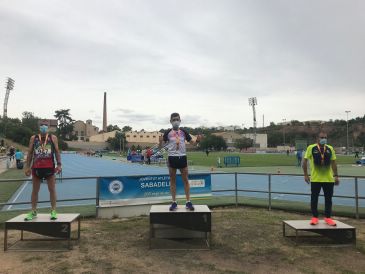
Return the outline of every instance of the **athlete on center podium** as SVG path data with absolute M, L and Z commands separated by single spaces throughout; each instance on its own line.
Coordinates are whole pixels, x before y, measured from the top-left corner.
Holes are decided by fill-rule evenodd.
M 170 179 L 170 189 L 172 197 L 172 203 L 170 207 L 170 211 L 174 211 L 177 209 L 176 192 L 176 177 L 177 169 L 179 169 L 181 174 L 182 179 L 184 184 L 184 189 L 186 197 L 186 209 L 190 210 L 194 210 L 194 206 L 190 200 L 190 188 L 188 180 L 188 170 L 185 141 L 194 144 L 194 142 L 188 132 L 180 127 L 181 120 L 179 113 L 172 113 L 170 117 L 170 122 L 173 128 L 166 131 L 163 136 L 163 141 L 168 152 L 168 158 L 167 163 L 169 171 Z

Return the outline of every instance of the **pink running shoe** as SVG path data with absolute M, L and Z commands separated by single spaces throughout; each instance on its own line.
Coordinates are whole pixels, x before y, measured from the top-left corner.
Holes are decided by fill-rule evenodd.
M 325 222 L 329 225 L 332 226 L 336 226 L 336 222 L 331 218 L 324 218 Z
M 317 225 L 319 221 L 317 217 L 312 217 L 311 220 L 310 224 L 313 225 Z

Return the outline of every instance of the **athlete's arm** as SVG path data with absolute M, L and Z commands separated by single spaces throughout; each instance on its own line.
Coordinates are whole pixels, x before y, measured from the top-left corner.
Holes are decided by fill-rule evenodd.
M 307 183 L 310 183 L 310 179 L 308 175 L 308 168 L 307 170 L 308 164 L 307 165 L 308 161 L 306 158 L 304 158 L 302 167 L 303 169 L 304 174 L 304 178 Z
M 339 185 L 339 181 L 338 172 L 336 160 L 332 160 L 331 163 L 331 165 L 335 179 L 335 185 Z
M 56 172 L 59 173 L 60 173 L 61 169 L 62 169 L 61 158 L 59 149 L 58 144 L 58 140 L 56 136 L 54 135 L 52 135 L 52 140 L 54 144 L 55 154 L 57 163 Z
M 30 138 L 28 150 L 26 163 L 25 174 L 26 176 L 30 176 L 31 172 L 31 164 L 33 156 L 34 144 L 34 140 L 35 136 L 34 135 Z

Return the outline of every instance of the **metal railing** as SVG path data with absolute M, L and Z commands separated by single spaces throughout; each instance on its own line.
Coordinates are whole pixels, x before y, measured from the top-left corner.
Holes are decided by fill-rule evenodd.
M 234 175 L 234 189 L 226 189 L 212 190 L 212 193 L 227 192 L 234 192 L 235 204 L 236 208 L 239 205 L 238 198 L 243 196 L 238 193 L 262 193 L 267 194 L 268 210 L 272 210 L 272 194 L 298 195 L 303 196 L 310 196 L 310 193 L 298 192 L 272 191 L 272 176 L 292 176 L 303 177 L 303 175 L 292 174 L 260 173 L 253 173 L 235 172 L 233 173 L 217 172 L 212 173 L 208 172 L 206 173 L 193 173 L 196 175 L 210 174 L 214 176 L 217 175 Z M 244 175 L 267 176 L 267 190 L 243 189 L 238 187 L 238 175 Z M 359 208 L 359 200 L 365 200 L 365 196 L 359 195 L 359 179 L 365 179 L 365 176 L 341 176 L 341 179 L 346 178 L 354 179 L 354 196 L 344 195 L 333 195 L 334 198 L 354 199 L 355 214 L 355 218 L 360 219 Z M 106 177 L 114 178 L 119 176 L 91 176 L 87 177 L 78 177 L 56 178 L 57 181 L 78 180 L 96 179 L 96 197 L 90 197 L 70 199 L 62 199 L 56 201 L 58 202 L 65 202 L 82 201 L 95 200 L 96 204 L 99 199 L 98 179 L 103 178 L 108 178 Z M 17 205 L 30 204 L 30 201 L 26 202 L 12 202 L 0 203 L 0 208 L 11 205 Z M 0 183 L 11 182 L 24 182 L 31 181 L 31 179 L 1 179 Z M 129 177 L 152 176 L 150 175 L 133 175 Z M 37 203 L 48 203 L 50 200 L 42 200 Z M 167 174 L 155 174 L 153 176 L 164 176 Z

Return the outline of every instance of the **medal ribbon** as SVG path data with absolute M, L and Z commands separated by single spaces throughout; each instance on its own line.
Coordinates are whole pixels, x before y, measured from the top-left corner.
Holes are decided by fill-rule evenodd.
M 46 141 L 42 142 L 41 134 L 38 135 L 39 137 L 40 142 L 42 150 L 43 153 L 45 149 L 45 144 L 46 146 L 48 138 L 48 134 L 47 132 L 45 139 L 45 140 Z
M 324 145 L 323 150 L 323 154 L 320 147 L 318 143 L 317 146 L 317 147 L 321 155 L 321 165 L 325 164 L 324 163 L 325 154 L 326 150 L 326 145 Z
M 180 130 L 177 131 L 177 133 L 174 129 L 173 131 L 175 135 L 177 149 L 179 149 L 180 139 Z

